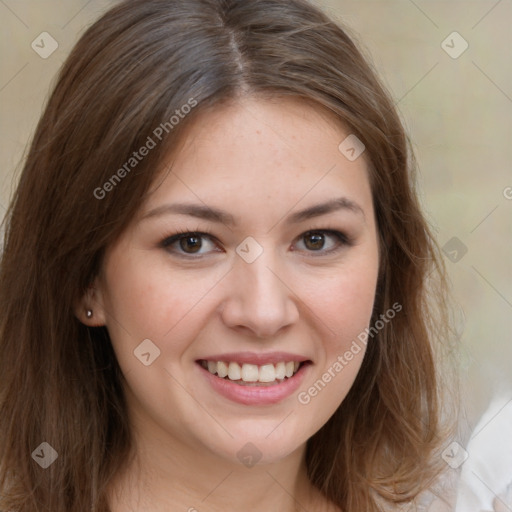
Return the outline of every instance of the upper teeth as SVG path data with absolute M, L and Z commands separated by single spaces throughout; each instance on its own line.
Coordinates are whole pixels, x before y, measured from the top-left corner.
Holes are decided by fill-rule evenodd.
M 207 369 L 210 373 L 215 374 L 222 378 L 226 377 L 231 380 L 241 380 L 245 382 L 273 382 L 276 380 L 281 380 L 287 377 L 292 377 L 299 367 L 300 363 L 292 361 L 288 362 L 281 362 L 274 364 L 265 364 L 260 366 L 252 364 L 244 364 L 240 365 L 235 362 L 213 361 L 202 361 L 202 366 Z

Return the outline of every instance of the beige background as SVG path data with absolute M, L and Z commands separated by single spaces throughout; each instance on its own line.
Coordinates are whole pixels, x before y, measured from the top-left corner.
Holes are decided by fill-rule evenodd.
M 361 1 L 318 0 L 333 16 L 346 25 L 363 46 L 395 98 L 415 146 L 420 167 L 422 201 L 442 245 L 455 236 L 467 247 L 467 253 L 457 262 L 447 261 L 455 297 L 464 320 L 461 365 L 467 397 L 465 402 L 470 425 L 474 425 L 493 396 L 500 393 L 512 401 L 512 243 L 512 199 L 505 198 L 507 187 L 512 187 L 512 69 L 510 56 L 512 4 L 509 0 L 450 1 L 402 0 Z M 104 0 L 68 0 L 64 1 L 0 0 L 0 38 L 1 42 L 0 89 L 1 133 L 0 210 L 3 214 L 20 168 L 19 164 L 58 69 L 79 36 L 112 2 Z M 48 59 L 42 59 L 31 47 L 31 42 L 43 31 L 50 33 L 60 46 Z M 458 31 L 470 46 L 456 60 L 446 53 L 440 45 L 452 31 Z M 448 38 L 448 43 L 458 49 L 459 43 Z

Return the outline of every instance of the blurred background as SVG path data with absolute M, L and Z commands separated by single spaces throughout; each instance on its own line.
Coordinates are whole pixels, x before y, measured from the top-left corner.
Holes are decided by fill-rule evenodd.
M 441 1 L 423 0 L 315 0 L 318 4 L 345 26 L 370 59 L 394 98 L 414 145 L 420 169 L 419 182 L 422 202 L 444 252 L 456 302 L 456 315 L 463 342 L 460 360 L 463 383 L 464 406 L 468 427 L 458 440 L 463 446 L 493 399 L 499 398 L 499 408 L 487 420 L 494 421 L 512 400 L 512 65 L 510 54 L 512 43 L 512 2 L 508 0 Z M 0 0 L 1 53 L 0 70 L 0 214 L 4 213 L 21 168 L 20 163 L 58 70 L 81 33 L 114 2 L 103 0 L 45 0 Z
M 413 143 L 419 166 L 419 188 L 425 210 L 444 250 L 456 304 L 455 313 L 463 341 L 460 364 L 466 396 L 465 407 L 470 425 L 474 426 L 493 396 L 505 396 L 512 402 L 512 198 L 512 60 L 510 53 L 512 46 L 512 2 L 491 0 L 462 1 L 390 0 L 371 1 L 317 0 L 320 5 L 345 26 L 370 58 L 394 98 Z

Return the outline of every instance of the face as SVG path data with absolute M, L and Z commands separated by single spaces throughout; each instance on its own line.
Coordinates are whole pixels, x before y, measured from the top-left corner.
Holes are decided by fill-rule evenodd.
M 346 396 L 358 372 L 365 350 L 364 344 L 354 342 L 370 323 L 378 272 L 378 241 L 367 168 L 364 155 L 350 162 L 337 147 L 350 133 L 313 107 L 292 99 L 267 100 L 246 99 L 205 113 L 188 129 L 186 139 L 158 180 L 136 218 L 106 254 L 102 269 L 95 283 L 95 314 L 107 327 L 123 374 L 131 416 L 139 435 L 155 431 L 166 442 L 239 463 L 252 455 L 264 462 L 276 461 L 298 450 L 327 421 Z

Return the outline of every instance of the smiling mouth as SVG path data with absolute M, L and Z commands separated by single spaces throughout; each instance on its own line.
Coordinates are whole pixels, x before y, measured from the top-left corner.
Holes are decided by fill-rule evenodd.
M 201 366 L 212 374 L 222 379 L 227 380 L 242 386 L 270 386 L 277 385 L 293 377 L 300 369 L 304 365 L 309 361 L 297 362 L 299 361 L 284 361 L 273 364 L 256 365 L 254 364 L 239 364 L 236 362 L 214 361 L 200 360 L 198 362 Z

